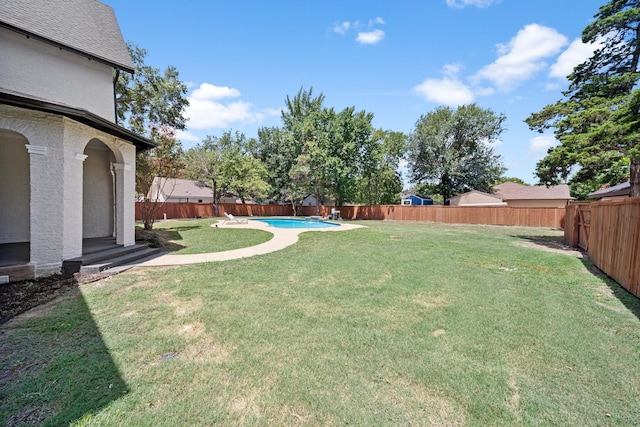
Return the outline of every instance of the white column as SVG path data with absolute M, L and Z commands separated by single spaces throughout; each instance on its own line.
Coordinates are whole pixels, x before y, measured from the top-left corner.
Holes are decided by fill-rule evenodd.
M 116 175 L 116 218 L 115 222 L 116 232 L 116 242 L 125 246 L 135 244 L 135 169 L 131 164 L 125 163 L 115 163 L 114 167 Z

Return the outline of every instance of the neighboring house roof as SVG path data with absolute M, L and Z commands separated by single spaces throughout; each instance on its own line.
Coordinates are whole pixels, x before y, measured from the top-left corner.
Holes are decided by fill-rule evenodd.
M 155 177 L 153 181 L 152 188 L 158 188 L 158 185 L 166 198 L 213 198 L 213 192 L 209 184 L 202 181 L 192 180 L 173 178 Z
M 113 10 L 110 6 L 104 4 L 94 0 L 2 0 L 0 4 L 0 26 L 4 27 L 54 45 L 94 59 L 123 70 L 133 73 L 133 65 Z
M 418 198 L 424 200 L 432 200 L 430 196 L 426 196 L 417 194 L 410 194 L 402 196 L 402 199 L 412 198 L 413 197 Z
M 471 190 L 471 191 L 464 193 L 454 197 L 448 199 L 450 203 L 452 205 L 457 201 L 468 195 L 475 194 L 483 196 L 489 198 L 495 199 L 497 201 L 494 203 L 498 203 L 502 202 L 502 197 L 499 196 L 494 194 L 486 193 L 481 191 L 475 190 Z
M 630 192 L 630 183 L 628 180 L 627 182 L 606 188 L 597 191 L 589 194 L 588 195 L 589 198 L 597 198 L 612 197 L 629 196 Z
M 570 195 L 569 186 L 565 184 L 547 187 L 545 186 L 529 186 L 523 185 L 513 182 L 506 182 L 493 187 L 496 195 L 506 201 L 511 200 L 568 200 L 573 198 Z
M 24 108 L 50 113 L 59 114 L 129 142 L 136 146 L 138 152 L 147 150 L 156 146 L 154 142 L 86 110 L 58 104 L 11 91 L 4 90 L 0 90 L 0 104 L 4 104 Z

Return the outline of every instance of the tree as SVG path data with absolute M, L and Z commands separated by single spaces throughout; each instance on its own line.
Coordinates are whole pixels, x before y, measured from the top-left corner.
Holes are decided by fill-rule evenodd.
M 146 50 L 128 42 L 128 47 L 134 66 L 135 74 L 119 73 L 116 83 L 116 113 L 117 119 L 120 124 L 141 135 L 153 138 L 153 129 L 161 126 L 181 130 L 185 129 L 187 119 L 183 116 L 184 110 L 189 104 L 187 97 L 186 99 L 187 88 L 185 84 L 179 80 L 179 73 L 175 67 L 169 65 L 162 74 L 159 69 L 148 66 L 144 62 L 147 52 Z
M 210 182 L 213 194 L 213 198 L 212 203 L 214 216 L 219 216 L 219 201 L 222 194 L 223 186 L 221 182 L 222 160 L 222 150 L 216 137 L 207 136 L 203 141 L 187 151 L 185 155 L 186 171 L 186 176 L 190 179 L 206 182 Z
M 525 120 L 531 129 L 543 132 L 552 127 L 560 144 L 550 149 L 546 157 L 537 164 L 536 173 L 541 183 L 549 185 L 569 181 L 575 197 L 597 189 L 604 184 L 617 184 L 629 178 L 631 183 L 631 196 L 640 196 L 640 143 L 639 130 L 640 94 L 637 84 L 640 77 L 638 66 L 640 58 L 640 0 L 613 0 L 600 7 L 594 21 L 583 30 L 581 41 L 599 46 L 588 60 L 576 67 L 568 78 L 570 83 L 561 100 L 545 107 Z
M 165 179 L 158 179 L 157 184 L 162 187 L 163 191 L 170 194 L 172 190 L 171 184 L 166 179 L 178 176 L 184 167 L 182 159 L 182 149 L 180 143 L 176 140 L 172 127 L 160 127 L 153 130 L 153 137 L 156 147 L 137 154 L 136 161 L 136 192 L 142 203 L 141 214 L 145 230 L 152 230 L 156 215 L 164 203 L 158 199 L 157 195 L 152 194 L 151 190 L 156 177 Z
M 498 115 L 491 110 L 481 108 L 474 104 L 457 107 L 455 111 L 448 107 L 439 107 L 434 111 L 420 117 L 409 139 L 409 168 L 412 182 L 417 184 L 426 183 L 433 185 L 434 190 L 441 194 L 446 204 L 449 198 L 466 191 L 475 190 L 490 192 L 492 184 L 505 172 L 500 156 L 495 153 L 490 143 L 498 139 L 504 130 L 503 125 L 505 117 L 502 113 Z
M 143 201 L 142 214 L 145 229 L 152 229 L 156 212 L 164 203 L 155 198 L 151 198 L 149 193 L 154 177 L 173 178 L 177 177 L 183 166 L 181 159 L 182 151 L 180 143 L 175 137 L 175 130 L 185 128 L 186 120 L 183 115 L 184 110 L 188 105 L 186 85 L 179 80 L 178 70 L 171 66 L 167 67 L 162 75 L 158 69 L 145 65 L 144 61 L 147 51 L 129 43 L 128 47 L 135 70 L 134 76 L 127 73 L 116 74 L 116 116 L 119 123 L 140 135 L 148 137 L 157 144 L 157 148 L 138 153 L 136 160 L 136 191 L 139 198 Z
M 226 131 L 218 141 L 218 145 L 221 150 L 222 155 L 221 162 L 221 175 L 224 181 L 224 190 L 237 196 L 245 203 L 247 198 L 262 199 L 267 195 L 269 188 L 269 184 L 265 181 L 267 174 L 265 166 L 259 159 L 252 156 L 249 150 L 256 145 L 255 139 L 247 139 L 245 135 L 236 131 L 234 135 L 230 131 Z
M 407 136 L 400 132 L 377 130 L 369 140 L 368 144 L 362 148 L 361 170 L 358 182 L 358 190 L 356 202 L 372 205 L 387 204 L 396 204 L 400 202 L 400 193 L 403 188 L 402 178 L 398 169 L 401 161 L 405 156 L 407 148 Z
M 527 186 L 530 185 L 523 180 L 519 178 L 515 177 L 507 177 L 503 176 L 498 179 L 494 184 L 494 186 L 497 185 L 507 182 L 514 182 L 523 185 Z

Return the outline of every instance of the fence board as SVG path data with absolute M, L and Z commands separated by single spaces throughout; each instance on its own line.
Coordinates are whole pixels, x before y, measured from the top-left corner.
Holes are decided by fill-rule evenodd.
M 599 269 L 612 278 L 634 295 L 640 297 L 640 198 L 625 198 L 614 200 L 607 200 L 589 203 L 588 206 L 575 204 L 567 206 L 566 218 L 571 221 L 571 226 L 565 227 L 565 242 L 575 247 L 586 246 L 590 259 Z M 584 227 L 575 218 L 580 215 L 581 210 L 589 212 L 590 216 L 586 245 L 584 238 Z
M 565 208 L 517 207 L 499 207 L 439 206 L 415 206 L 385 205 L 383 206 L 343 206 L 338 208 L 343 219 L 384 220 L 433 222 L 460 224 L 508 225 L 514 226 L 564 228 Z M 155 219 L 160 220 L 166 216 L 167 219 L 205 217 L 213 217 L 213 209 L 211 204 L 205 203 L 165 203 L 157 212 Z M 237 216 L 291 216 L 293 212 L 291 205 L 223 204 L 219 204 L 220 216 L 224 211 Z M 316 214 L 316 208 L 312 206 L 298 207 L 298 214 L 307 216 Z M 321 206 L 319 215 L 328 216 L 334 207 L 328 206 Z M 136 220 L 142 220 L 142 203 L 136 203 Z

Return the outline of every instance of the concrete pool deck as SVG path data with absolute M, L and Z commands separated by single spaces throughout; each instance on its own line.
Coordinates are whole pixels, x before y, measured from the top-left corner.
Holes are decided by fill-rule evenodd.
M 226 251 L 209 253 L 179 255 L 165 254 L 138 264 L 135 266 L 140 267 L 175 266 L 211 262 L 232 260 L 270 253 L 283 249 L 296 243 L 301 233 L 310 231 L 325 232 L 329 232 L 346 231 L 365 227 L 360 225 L 344 223 L 340 223 L 338 227 L 316 228 L 281 228 L 273 227 L 261 221 L 248 219 L 247 223 L 237 223 L 230 221 L 227 222 L 223 221 L 212 225 L 212 233 L 216 228 L 240 228 L 264 230 L 274 235 L 269 241 L 261 244 L 249 247 Z

